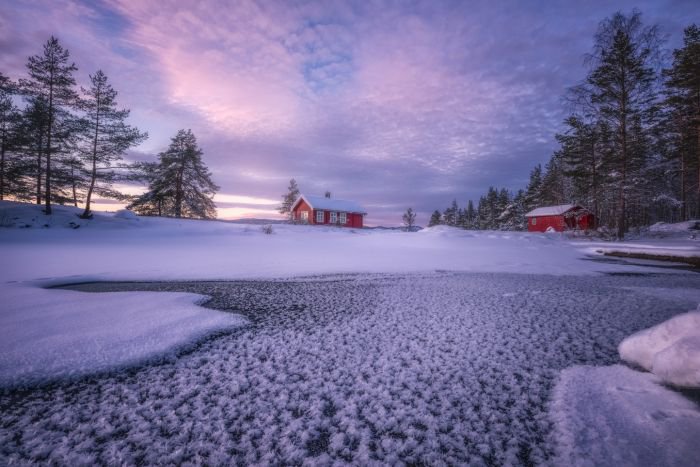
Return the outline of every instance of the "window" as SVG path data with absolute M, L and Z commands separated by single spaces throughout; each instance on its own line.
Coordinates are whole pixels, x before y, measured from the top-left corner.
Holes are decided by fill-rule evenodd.
M 334 223 L 333 224 L 337 223 L 338 217 L 338 213 L 336 212 L 331 212 L 330 215 L 330 223 Z
M 324 211 L 320 210 L 318 211 L 316 211 L 316 223 L 324 223 Z
M 537 218 L 533 217 L 532 220 L 532 225 L 536 225 L 536 222 Z
M 347 215 L 345 212 L 341 212 L 339 215 L 339 220 L 341 224 L 346 224 L 347 222 Z
M 302 211 L 301 214 L 301 218 L 302 222 L 308 223 L 309 215 L 308 211 Z

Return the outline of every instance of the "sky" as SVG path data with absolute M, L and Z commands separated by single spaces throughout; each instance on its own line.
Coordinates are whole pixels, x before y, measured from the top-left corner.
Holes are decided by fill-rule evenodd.
M 85 86 L 90 75 L 101 68 L 119 92 L 118 104 L 131 110 L 130 123 L 149 133 L 148 140 L 128 154 L 130 159 L 153 160 L 180 128 L 192 128 L 204 152 L 204 158 L 221 190 L 215 199 L 220 218 L 273 217 L 290 179 L 295 178 L 304 194 L 322 194 L 329 190 L 336 198 L 356 200 L 368 210 L 367 224 L 399 225 L 402 212 L 412 206 L 418 213 L 418 224 L 426 224 L 431 211 L 478 199 L 491 185 L 516 190 L 526 184 L 532 166 L 546 162 L 556 147 L 555 136 L 567 111 L 562 95 L 585 77 L 584 55 L 590 51 L 597 23 L 617 11 L 641 10 L 644 22 L 659 24 L 670 49 L 681 45 L 683 27 L 700 20 L 697 0 L 623 1 L 478 1 L 260 1 L 14 0 L 0 2 L 0 71 L 13 78 L 24 76 L 27 57 L 40 53 L 43 43 L 54 34 L 68 50 L 78 67 L 77 81 Z

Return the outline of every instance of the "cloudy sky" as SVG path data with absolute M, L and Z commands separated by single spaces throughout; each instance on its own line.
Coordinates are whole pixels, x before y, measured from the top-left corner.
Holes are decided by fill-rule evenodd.
M 90 74 L 102 68 L 120 94 L 119 103 L 132 111 L 131 122 L 151 136 L 131 157 L 149 159 L 165 148 L 177 129 L 190 128 L 196 133 L 221 192 L 216 198 L 220 217 L 274 217 L 274 208 L 291 177 L 296 178 L 304 193 L 315 194 L 330 190 L 335 197 L 358 200 L 369 210 L 368 224 L 399 224 L 401 213 L 410 205 L 419 212 L 419 223 L 425 223 L 430 211 L 447 206 L 454 197 L 461 204 L 478 197 L 491 185 L 516 189 L 525 185 L 530 167 L 547 160 L 555 146 L 554 136 L 565 113 L 561 95 L 584 77 L 583 56 L 589 51 L 598 22 L 618 10 L 641 9 L 645 22 L 658 23 L 669 36 L 668 48 L 680 45 L 683 27 L 700 20 L 698 1 L 531 1 L 521 0 L 453 1 L 170 1 L 115 0 L 111 1 L 15 0 L 0 2 L 0 71 L 14 78 L 23 75 L 27 56 L 37 54 L 50 35 L 58 36 L 78 66 L 77 80 L 84 84 Z

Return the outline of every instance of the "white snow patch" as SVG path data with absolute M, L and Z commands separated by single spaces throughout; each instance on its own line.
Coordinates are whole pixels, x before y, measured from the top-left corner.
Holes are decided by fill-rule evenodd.
M 134 220 L 138 221 L 139 219 L 137 214 L 130 210 L 126 209 L 122 209 L 115 212 L 114 215 L 115 218 L 118 218 L 130 220 Z
M 660 385 L 661 380 L 653 375 L 638 372 L 620 365 L 604 367 L 576 366 L 563 370 L 554 392 L 551 410 L 558 453 L 555 465 L 579 466 L 610 465 L 619 466 L 665 465 L 694 467 L 700 464 L 700 451 L 697 444 L 700 439 L 700 412 L 696 404 L 679 394 Z
M 548 206 L 537 208 L 525 214 L 525 217 L 550 216 L 563 214 L 576 207 L 576 205 L 570 204 L 566 204 L 562 205 Z
M 694 230 L 696 231 L 700 230 L 700 220 L 690 220 L 682 222 L 674 223 L 669 223 L 659 222 L 649 227 L 649 231 L 656 234 L 661 233 L 666 234 L 687 233 Z
M 142 363 L 157 356 L 171 352 L 210 333 L 244 325 L 247 321 L 242 316 L 203 308 L 196 305 L 204 296 L 187 293 L 126 292 L 95 294 L 63 290 L 50 290 L 27 287 L 2 287 L 3 302 L 0 314 L 0 387 L 15 387 L 58 378 L 73 377 Z
M 632 335 L 622 341 L 618 348 L 620 356 L 624 361 L 637 365 L 657 375 L 670 384 L 682 387 L 700 387 L 700 311 L 692 311 L 674 317 L 653 327 L 643 330 Z

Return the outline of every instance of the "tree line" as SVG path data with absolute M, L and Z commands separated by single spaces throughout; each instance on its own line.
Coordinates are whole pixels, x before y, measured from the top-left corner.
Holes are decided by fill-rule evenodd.
M 595 34 L 592 51 L 585 56 L 586 75 L 582 82 L 568 90 L 564 99 L 568 113 L 561 133 L 556 135 L 558 146 L 543 169 L 539 164 L 532 170 L 527 188 L 514 192 L 491 187 L 475 206 L 471 200 L 462 209 L 455 200 L 449 208 L 432 213 L 429 225 L 445 224 L 470 229 L 522 230 L 526 228 L 525 213 L 539 206 L 563 204 L 581 204 L 594 214 L 599 227 L 613 230 L 619 239 L 630 229 L 661 221 L 676 222 L 700 217 L 700 29 L 695 23 L 684 30 L 683 46 L 671 52 L 670 61 L 665 58 L 664 41 L 658 25 L 644 25 L 639 11 L 635 10 L 630 14 L 617 13 L 601 22 Z
M 218 188 L 211 179 L 211 174 L 202 161 L 202 152 L 191 130 L 181 130 L 173 137 L 167 150 L 159 154 L 156 162 L 126 163 L 124 157 L 127 151 L 147 140 L 148 134 L 127 123 L 130 111 L 118 107 L 116 99 L 118 94 L 103 71 L 99 70 L 89 76 L 89 86 L 78 88 L 75 77 L 78 68 L 70 59 L 70 53 L 52 36 L 44 45 L 41 53 L 27 58 L 27 77 L 13 81 L 0 72 L 0 200 L 33 201 L 44 206 L 45 214 L 52 215 L 52 204 L 85 205 L 81 217 L 92 217 L 91 206 L 96 196 L 127 202 L 129 208 L 141 214 L 165 216 L 207 218 L 217 217 L 212 199 Z M 139 182 L 149 184 L 146 192 L 139 196 L 127 195 L 114 188 L 117 182 Z

